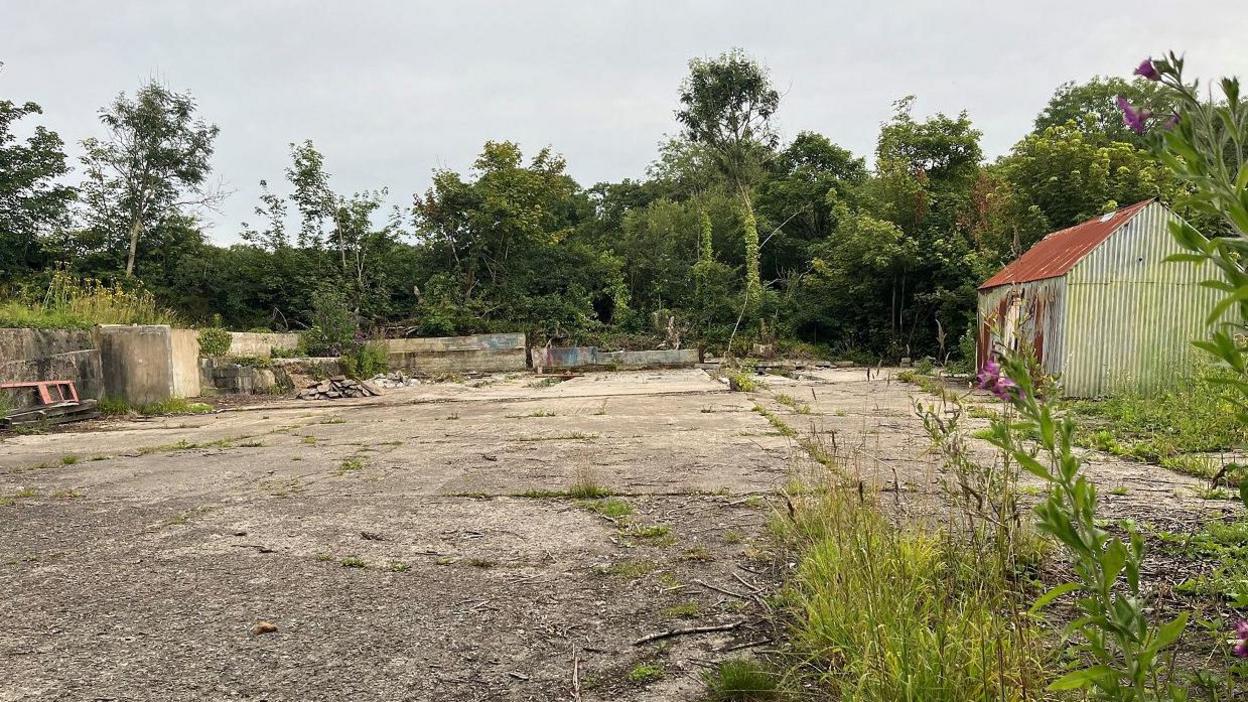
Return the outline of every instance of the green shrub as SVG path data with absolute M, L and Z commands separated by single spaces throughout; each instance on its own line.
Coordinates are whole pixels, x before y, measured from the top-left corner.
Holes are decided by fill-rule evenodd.
M 313 325 L 301 338 L 311 356 L 340 356 L 348 352 L 355 339 L 356 326 L 355 321 L 344 297 L 338 291 L 324 290 L 313 294 L 313 310 L 312 317 Z
M 353 378 L 366 379 L 373 377 L 388 370 L 388 353 L 386 345 L 381 341 L 361 344 L 343 354 L 339 359 L 345 374 Z
M 220 357 L 228 353 L 232 340 L 230 333 L 222 328 L 213 327 L 200 330 L 198 336 L 200 355 L 207 357 Z

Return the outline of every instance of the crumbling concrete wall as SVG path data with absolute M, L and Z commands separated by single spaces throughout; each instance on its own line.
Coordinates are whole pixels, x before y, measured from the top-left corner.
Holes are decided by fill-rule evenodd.
M 0 383 L 48 380 L 70 380 L 74 382 L 80 398 L 102 398 L 104 391 L 103 376 L 100 357 L 91 332 L 84 330 L 51 330 L 16 328 L 2 328 L 0 332 Z M 20 406 L 35 404 L 35 393 L 10 393 Z
M 283 351 L 293 351 L 298 348 L 300 336 L 298 333 L 265 333 L 243 332 L 230 332 L 231 340 L 227 355 L 237 357 L 269 357 L 275 349 Z
M 697 349 L 625 351 L 602 351 L 594 347 L 548 347 L 540 350 L 534 350 L 534 366 L 545 369 L 636 368 L 658 368 L 687 367 L 699 363 Z
M 508 334 L 489 334 L 469 336 L 398 339 L 386 340 L 391 369 L 398 369 L 434 375 L 468 372 L 495 372 L 522 371 L 527 369 L 527 353 L 524 333 Z
M 281 369 L 260 368 L 231 362 L 226 359 L 214 358 L 200 358 L 199 365 L 201 387 L 205 390 L 211 389 L 222 392 L 241 394 L 265 394 L 275 392 L 279 387 L 279 373 L 290 383 L 287 374 Z

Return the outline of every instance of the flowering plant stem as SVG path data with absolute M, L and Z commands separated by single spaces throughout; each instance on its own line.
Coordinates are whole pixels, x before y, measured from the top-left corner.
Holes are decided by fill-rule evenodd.
M 1074 451 L 1075 421 L 1068 415 L 1058 417 L 1049 403 L 1040 397 L 1024 354 L 1008 352 L 980 378 L 980 385 L 999 395 L 1017 411 L 1018 419 L 999 418 L 993 421 L 990 441 L 1021 467 L 1050 485 L 1050 495 L 1035 508 L 1038 529 L 1056 538 L 1072 556 L 1075 581 L 1057 586 L 1039 599 L 1032 609 L 1039 610 L 1065 594 L 1076 593 L 1079 617 L 1069 625 L 1090 665 L 1066 674 L 1051 685 L 1051 690 L 1095 689 L 1113 701 L 1184 700 L 1187 693 L 1169 683 L 1168 649 L 1181 635 L 1187 623 L 1187 613 L 1156 627 L 1146 617 L 1140 591 L 1139 574 L 1144 552 L 1143 540 L 1133 532 L 1127 544 L 1096 524 L 1097 490 L 1081 471 L 1082 461 Z

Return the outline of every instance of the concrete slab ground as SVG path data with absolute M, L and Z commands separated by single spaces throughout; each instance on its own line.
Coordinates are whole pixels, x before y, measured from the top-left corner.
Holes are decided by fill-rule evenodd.
M 933 399 L 885 372 L 868 379 L 864 370 L 801 372 L 796 379 L 772 377 L 758 393 L 733 393 L 701 370 L 586 374 L 566 381 L 521 374 L 395 390 L 377 398 L 323 402 L 277 402 L 202 416 L 111 423 L 101 430 L 6 438 L 0 445 L 0 700 L 567 700 L 578 686 L 582 700 L 697 700 L 705 668 L 776 638 L 761 596 L 777 588 L 788 565 L 771 560 L 765 524 L 783 504 L 771 497 L 803 463 L 805 453 L 755 409 L 756 403 L 798 431 L 833 443 L 862 477 L 913 502 L 938 494 L 940 474 L 912 402 Z M 1117 509 L 1209 509 L 1188 492 L 1197 482 L 1149 467 L 1097 460 L 1097 476 L 1129 486 L 1124 495 L 1104 498 Z M 597 485 L 618 503 L 560 496 L 577 483 Z M 733 627 L 636 644 L 644 636 L 683 627 Z M 261 620 L 275 624 L 276 633 L 252 633 Z M 660 672 L 641 676 L 642 663 Z
M 770 507 L 753 496 L 772 492 L 785 479 L 790 443 L 751 410 L 753 402 L 696 370 L 588 375 L 558 383 L 526 374 L 482 383 L 429 385 L 362 401 L 279 403 L 212 415 L 116 423 L 101 431 L 8 438 L 0 448 L 0 592 L 1 700 L 70 699 L 466 700 L 570 698 L 575 667 L 584 700 L 681 699 L 699 693 L 701 664 L 728 654 L 720 650 L 765 637 L 761 605 L 743 581 L 763 592 L 770 587 L 771 564 L 758 558 Z M 589 509 L 595 502 L 548 496 L 587 478 L 627 502 L 633 514 L 613 519 Z M 684 626 L 732 625 L 736 629 L 633 646 L 641 636 Z M 638 663 L 653 663 L 664 670 L 658 681 L 629 680 Z M 251 634 L 260 619 L 277 625 L 276 634 Z

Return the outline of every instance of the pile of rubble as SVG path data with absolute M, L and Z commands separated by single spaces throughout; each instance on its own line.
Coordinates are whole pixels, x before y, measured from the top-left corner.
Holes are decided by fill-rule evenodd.
M 371 382 L 354 380 L 338 374 L 326 380 L 314 382 L 298 392 L 297 397 L 301 399 L 313 400 L 368 397 L 382 395 L 381 389 Z
M 402 372 L 396 371 L 385 374 L 380 374 L 370 379 L 369 383 L 377 387 L 387 389 L 410 387 L 420 385 L 424 382 L 419 378 L 409 376 Z

